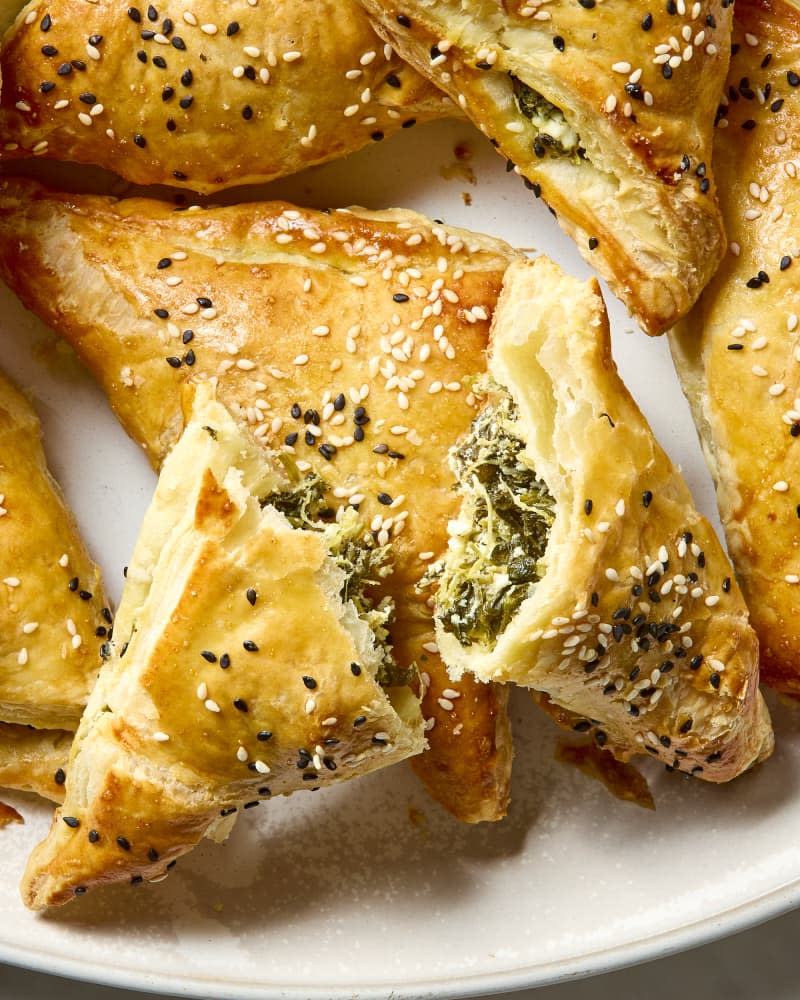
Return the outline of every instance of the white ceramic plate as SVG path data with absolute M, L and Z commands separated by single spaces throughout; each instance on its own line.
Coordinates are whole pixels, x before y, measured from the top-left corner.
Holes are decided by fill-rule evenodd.
M 770 762 L 726 787 L 707 786 L 645 764 L 657 804 L 655 813 L 615 800 L 597 783 L 553 759 L 560 734 L 519 692 L 511 705 L 516 741 L 512 811 L 500 824 L 466 827 L 447 817 L 402 766 L 344 786 L 272 802 L 243 816 L 228 846 L 206 844 L 181 861 L 166 882 L 92 895 L 49 916 L 25 912 L 16 889 L 28 849 L 47 829 L 49 809 L 28 797 L 4 796 L 24 813 L 26 823 L 0 830 L 0 961 L 114 985 L 208 997 L 299 998 L 454 997 L 521 988 L 608 969 L 700 943 L 777 914 L 800 901 L 800 856 L 795 847 L 800 821 L 800 730 L 797 707 L 774 705 L 778 747 Z M 589 271 L 548 214 L 469 125 L 427 125 L 344 161 L 273 186 L 268 194 L 322 207 L 358 203 L 374 208 L 405 205 L 452 223 L 500 235 L 518 246 L 547 251 L 574 274 Z M 50 465 L 66 492 L 115 596 L 155 481 L 141 454 L 122 434 L 88 375 L 5 290 L 0 295 L 0 363 L 32 392 L 43 420 Z M 622 307 L 611 301 L 616 354 L 624 376 L 668 451 L 680 462 L 701 507 L 713 517 L 713 495 L 683 397 L 674 378 L 665 343 L 634 333 Z

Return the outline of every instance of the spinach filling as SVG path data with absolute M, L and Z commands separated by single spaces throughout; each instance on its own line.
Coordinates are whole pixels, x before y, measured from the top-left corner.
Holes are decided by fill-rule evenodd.
M 555 502 L 524 452 L 524 443 L 516 434 L 516 405 L 509 394 L 492 384 L 492 399 L 475 419 L 465 440 L 451 452 L 450 461 L 465 499 L 459 518 L 449 526 L 451 536 L 447 555 L 428 571 L 422 585 L 438 584 L 437 615 L 445 630 L 455 635 L 464 647 L 478 642 L 492 648 L 544 572 L 543 558 L 555 515 Z
M 294 528 L 323 532 L 330 555 L 344 574 L 344 581 L 339 595 L 343 602 L 351 601 L 362 619 L 367 622 L 374 634 L 381 659 L 376 679 L 381 686 L 403 686 L 416 675 L 416 666 L 404 668 L 395 661 L 390 644 L 389 628 L 394 618 L 395 608 L 393 599 L 387 595 L 377 600 L 371 590 L 392 573 L 389 545 L 379 546 L 370 532 L 365 532 L 356 510 L 347 507 L 338 519 L 331 521 L 333 513 L 324 503 L 328 485 L 319 475 L 313 472 L 302 478 L 290 458 L 285 464 L 292 483 L 286 490 L 276 490 L 260 499 L 261 506 L 271 505 L 283 514 Z
M 514 94 L 520 113 L 529 120 L 538 133 L 533 143 L 534 152 L 539 159 L 548 156 L 568 156 L 575 164 L 586 157 L 586 150 L 581 146 L 579 134 L 570 126 L 561 110 L 549 101 L 540 93 L 527 85 L 510 73 Z

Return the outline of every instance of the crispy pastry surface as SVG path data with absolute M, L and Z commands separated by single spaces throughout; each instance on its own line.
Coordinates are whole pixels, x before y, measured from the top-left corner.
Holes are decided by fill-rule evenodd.
M 455 110 L 447 97 L 419 76 L 378 38 L 356 0 L 275 0 L 257 7 L 244 0 L 203 0 L 132 6 L 107 0 L 34 0 L 21 10 L 0 51 L 3 86 L 0 102 L 0 148 L 4 157 L 35 156 L 102 166 L 137 184 L 167 183 L 206 193 L 234 185 L 270 180 L 348 153 L 420 121 L 445 116 Z
M 443 88 L 547 202 L 588 261 L 599 270 L 647 333 L 660 333 L 688 310 L 715 269 L 723 250 L 723 234 L 711 170 L 712 122 L 728 63 L 731 10 L 723 1 L 652 6 L 644 0 L 610 0 L 583 4 L 573 0 L 511 0 L 501 3 L 490 0 L 361 0 L 379 30 L 409 62 Z M 540 95 L 546 101 L 545 120 L 520 110 L 525 103 L 530 111 Z M 519 82 L 532 89 L 520 97 Z
M 198 390 L 190 424 L 165 462 L 130 565 L 113 642 L 113 653 L 100 675 L 71 750 L 63 809 L 57 810 L 48 838 L 33 851 L 23 882 L 23 899 L 34 908 L 63 903 L 94 885 L 165 874 L 169 862 L 187 851 L 222 819 L 248 803 L 307 788 L 318 788 L 383 767 L 423 750 L 423 717 L 409 687 L 383 690 L 375 679 L 382 660 L 374 635 L 353 604 L 340 596 L 346 574 L 334 564 L 321 531 L 295 529 L 275 508 L 258 500 L 282 482 L 260 445 L 248 439 L 205 382 Z
M 40 436 L 40 425 L 32 406 L 4 375 L 0 374 L 0 511 L 0 712 L 0 720 L 47 729 L 76 727 L 101 664 L 100 650 L 111 619 L 98 567 L 92 561 L 80 537 L 78 527 L 47 467 Z
M 800 207 L 796 176 L 800 173 L 800 99 L 797 54 L 800 43 L 800 12 L 792 2 L 745 0 L 735 9 L 734 42 L 737 48 L 731 63 L 727 95 L 715 139 L 715 162 L 720 180 L 720 200 L 731 244 L 721 267 L 693 310 L 670 338 L 674 359 L 693 412 L 709 466 L 716 483 L 718 504 L 730 552 L 760 640 L 763 681 L 788 693 L 800 696 L 800 445 L 800 393 L 798 386 L 800 291 L 797 274 L 800 243 L 796 226 Z
M 62 730 L 42 730 L 23 725 L 0 723 L 0 787 L 33 792 L 56 802 L 62 801 L 67 761 L 74 732 Z
M 416 773 L 448 810 L 468 821 L 500 818 L 506 812 L 511 752 L 505 693 L 491 685 L 450 683 L 436 652 L 430 610 L 414 585 L 445 544 L 445 523 L 457 506 L 446 456 L 450 444 L 469 424 L 476 407 L 464 379 L 484 368 L 488 325 L 505 268 L 516 252 L 498 240 L 442 226 L 410 211 L 316 213 L 277 203 L 181 212 L 155 201 L 56 196 L 28 182 L 7 181 L 0 191 L 0 270 L 25 303 L 70 342 L 103 387 L 119 420 L 157 467 L 183 427 L 179 390 L 187 377 L 218 377 L 220 398 L 268 445 L 292 452 L 301 469 L 315 468 L 330 485 L 330 507 L 356 502 L 365 522 L 392 544 L 395 571 L 385 584 L 398 604 L 393 647 L 400 663 L 416 662 L 430 686 L 422 702 L 431 750 L 414 761 Z
M 584 284 L 563 274 L 551 261 L 543 258 L 510 265 L 494 318 L 489 368 L 497 383 L 508 388 L 518 407 L 515 434 L 525 442 L 525 453 L 555 500 L 555 516 L 543 559 L 543 575 L 491 649 L 484 641 L 463 647 L 453 631 L 445 631 L 437 608 L 437 637 L 442 656 L 455 676 L 466 670 L 483 680 L 512 681 L 545 692 L 556 706 L 570 710 L 578 725 L 622 760 L 647 751 L 680 770 L 715 782 L 730 779 L 772 751 L 772 732 L 767 709 L 758 688 L 758 645 L 728 560 L 710 524 L 698 513 L 683 479 L 656 442 L 647 423 L 621 381 L 612 358 L 607 317 L 596 280 Z

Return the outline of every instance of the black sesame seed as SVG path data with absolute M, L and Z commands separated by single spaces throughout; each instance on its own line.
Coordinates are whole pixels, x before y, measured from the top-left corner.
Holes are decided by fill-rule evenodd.
M 651 504 L 653 499 L 653 493 L 648 490 L 643 492 L 642 497 L 642 502 L 644 507 L 648 509 Z
M 652 13 L 647 13 L 641 22 L 641 26 L 642 30 L 646 31 L 650 30 L 653 24 L 653 18 Z
M 54 782 L 58 785 L 63 785 L 66 779 L 66 775 L 63 768 L 58 768 L 54 775 Z
M 561 36 L 554 36 L 553 40 L 553 44 L 556 49 L 560 52 L 565 52 L 565 39 Z
M 628 676 L 628 681 L 635 681 L 638 677 L 640 673 L 640 668 L 637 664 L 630 672 Z
M 238 22 L 234 21 L 228 24 L 226 28 L 226 33 L 227 37 L 231 37 L 236 34 L 240 30 L 240 26 Z
M 740 351 L 744 349 L 744 345 L 740 343 L 735 343 L 727 345 L 727 350 L 732 351 Z
M 41 47 L 41 53 L 47 57 L 52 57 L 58 55 L 58 49 L 52 45 L 47 44 Z
M 219 664 L 220 668 L 225 669 L 229 669 L 231 661 L 229 654 L 225 653 L 220 657 Z
M 87 888 L 84 886 L 79 886 L 74 888 L 74 893 L 76 896 L 85 894 L 87 892 Z
M 79 585 L 79 581 L 78 577 L 74 577 L 69 580 L 68 585 L 68 589 L 72 592 L 77 591 Z
M 127 12 L 130 19 L 136 23 L 141 23 L 141 14 L 139 10 L 134 7 L 130 7 Z
M 70 62 L 60 64 L 57 70 L 57 74 L 61 76 L 65 76 L 71 74 L 72 70 L 72 66 Z
M 196 360 L 196 356 L 194 351 L 191 348 L 184 357 L 183 361 L 186 365 L 190 367 L 194 365 Z
M 248 588 L 246 592 L 246 598 L 252 607 L 255 605 L 257 598 L 257 594 L 256 590 L 252 588 Z
M 253 117 L 253 111 L 251 105 L 245 105 L 243 108 L 241 113 L 243 118 L 246 120 L 251 120 Z
M 130 851 L 131 847 L 129 840 L 123 836 L 117 836 L 116 842 L 120 848 L 126 851 Z
M 171 39 L 171 43 L 174 48 L 180 51 L 185 51 L 186 45 L 182 37 L 176 35 Z
M 679 731 L 681 734 L 685 734 L 689 732 L 693 725 L 693 721 L 690 717 L 680 726 Z
M 408 119 L 403 122 L 401 126 L 404 129 L 408 129 L 416 125 L 416 119 Z
M 167 64 L 165 59 L 161 56 L 153 56 L 152 63 L 159 68 L 163 69 L 167 69 Z
M 756 127 L 756 123 L 754 119 L 749 119 L 741 123 L 741 128 L 748 131 L 752 130 Z
M 401 82 L 397 76 L 393 73 L 391 73 L 386 76 L 386 83 L 390 86 L 394 88 L 401 88 Z
M 313 690 L 317 687 L 317 683 L 314 678 L 306 675 L 305 674 L 302 678 L 304 684 L 309 690 Z
M 244 713 L 248 713 L 248 706 L 246 700 L 239 698 L 233 699 L 233 704 L 236 709 Z
M 293 432 L 285 436 L 284 443 L 289 446 L 294 446 L 297 441 L 299 436 L 297 432 Z
M 305 434 L 304 439 L 306 444 L 310 446 L 314 446 L 316 442 L 316 438 L 314 434 L 309 430 Z
M 96 96 L 92 93 L 86 92 L 79 95 L 79 99 L 83 104 L 93 105 L 97 103 Z
M 573 731 L 580 732 L 588 732 L 592 727 L 591 721 L 585 720 L 580 720 L 572 726 Z
M 88 839 L 90 843 L 97 843 L 100 839 L 100 835 L 98 831 L 93 829 L 88 832 Z
M 778 112 L 782 108 L 784 101 L 783 99 L 775 99 L 770 106 L 770 111 L 774 112 Z
M 85 71 L 87 67 L 85 62 L 82 60 L 74 59 L 70 61 L 72 66 L 75 70 L 81 71 Z
M 45 81 L 41 83 L 39 88 L 41 93 L 47 93 L 51 91 L 56 87 L 55 83 L 49 81 Z
M 191 107 L 194 99 L 191 95 L 187 95 L 180 99 L 179 104 L 180 107 L 185 110 Z
M 584 512 L 588 517 L 592 512 L 593 506 L 593 502 L 591 499 L 587 499 L 584 504 Z
M 404 293 L 395 293 L 393 296 L 393 301 L 397 303 L 404 303 L 409 301 L 409 296 Z
M 662 74 L 665 79 L 671 79 L 673 72 L 672 67 L 667 63 L 662 66 Z
M 140 37 L 144 40 L 152 40 L 155 36 L 156 32 L 151 29 L 146 29 L 140 32 Z
M 158 13 L 154 6 L 150 4 L 147 9 L 147 16 L 150 21 L 154 22 L 158 20 Z
M 181 359 L 175 356 L 171 356 L 166 358 L 167 363 L 172 367 L 176 369 L 181 367 L 182 363 Z
M 80 821 L 77 817 L 71 816 L 62 817 L 64 823 L 69 827 L 74 829 L 80 827 Z
M 403 14 L 398 14 L 396 18 L 397 22 L 401 25 L 407 28 L 411 28 L 411 22 L 407 15 Z
M 262 796 L 270 796 L 272 795 L 271 791 L 269 787 L 263 786 L 258 789 L 258 794 Z
M 134 135 L 134 143 L 140 148 L 144 148 L 147 144 L 146 138 L 142 135 L 138 133 Z
M 710 675 L 709 680 L 711 686 L 715 689 L 719 689 L 721 681 L 720 673 L 715 672 Z
M 721 759 L 722 755 L 721 751 L 716 751 L 709 755 L 706 759 L 706 763 L 713 763 Z
M 212 652 L 207 650 L 200 653 L 200 654 L 203 659 L 210 663 L 217 663 L 217 656 Z
M 374 141 L 382 141 L 385 137 L 383 131 L 375 131 L 371 133 L 371 139 Z
M 377 495 L 378 502 L 383 505 L 390 506 L 393 502 L 392 498 L 388 493 L 382 492 Z
M 635 717 L 639 717 L 639 708 L 632 703 L 628 705 L 628 710 L 629 714 Z
M 259 731 L 256 737 L 258 741 L 265 742 L 269 740 L 272 736 L 272 733 L 269 731 Z
M 364 724 L 367 720 L 367 716 L 359 716 L 354 719 L 353 724 L 354 727 L 358 727 Z
M 671 746 L 671 741 L 670 737 L 666 735 L 662 735 L 659 739 L 660 742 L 663 747 L 668 748 Z
M 730 592 L 731 586 L 731 581 L 730 577 L 725 577 L 722 582 L 722 590 L 726 593 Z
M 591 250 L 595 250 L 599 244 L 598 237 L 593 236 L 588 239 L 588 248 Z
M 80 590 L 78 593 L 79 598 L 82 600 L 87 601 L 92 599 L 92 593 L 85 590 Z
M 800 83 L 800 77 L 795 71 L 791 70 L 787 72 L 787 80 L 790 86 L 797 87 Z
M 708 178 L 704 178 L 701 182 L 699 186 L 701 193 L 706 194 L 710 189 L 710 181 Z
M 164 269 L 170 267 L 172 264 L 172 259 L 168 257 L 160 259 L 157 265 L 157 269 Z
M 787 269 L 791 266 L 792 260 L 790 256 L 786 255 L 781 258 L 780 265 L 780 270 L 783 271 Z
M 331 461 L 338 450 L 333 444 L 328 443 L 324 443 L 317 448 L 320 453 L 327 461 Z M 360 430 L 360 428 L 356 428 L 356 430 Z
M 52 25 L 52 19 L 50 15 L 46 14 L 42 19 L 40 23 L 40 27 L 41 31 L 45 32 L 49 31 Z
M 670 672 L 674 667 L 674 663 L 668 660 L 660 665 L 659 670 L 662 674 Z
M 243 647 L 246 651 L 253 652 L 257 652 L 258 648 L 257 644 L 251 640 L 245 640 L 243 643 Z
M 182 85 L 189 87 L 193 82 L 193 74 L 190 69 L 186 69 L 181 76 L 181 81 Z

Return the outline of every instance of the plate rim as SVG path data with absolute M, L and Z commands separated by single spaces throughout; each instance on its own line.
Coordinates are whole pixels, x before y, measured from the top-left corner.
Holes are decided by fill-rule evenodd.
M 0 962 L 30 971 L 113 988 L 209 1000 L 388 1000 L 460 1000 L 494 994 L 507 993 L 595 977 L 698 948 L 765 923 L 800 907 L 800 881 L 799 877 L 741 903 L 663 932 L 613 947 L 497 973 L 484 972 L 455 979 L 422 979 L 407 983 L 327 986 L 227 981 L 192 975 L 179 976 L 115 968 L 109 964 L 92 962 L 89 967 L 79 958 L 45 956 L 32 948 L 9 947 L 0 940 Z

